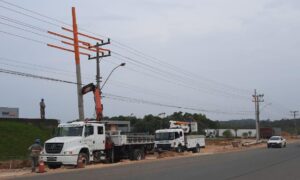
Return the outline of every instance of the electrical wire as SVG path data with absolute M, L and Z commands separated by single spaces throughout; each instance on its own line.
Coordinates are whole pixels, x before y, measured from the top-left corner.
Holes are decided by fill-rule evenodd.
M 147 55 L 146 54 L 141 52 L 122 43 L 118 42 L 118 44 L 132 50 L 136 53 L 142 54 L 144 57 L 152 59 L 153 62 L 155 60 L 153 59 L 160 61 L 157 63 L 162 63 L 169 66 L 169 67 L 173 67 L 171 69 L 178 71 L 178 69 L 181 73 L 185 73 L 187 75 L 191 75 L 189 76 L 195 78 L 195 74 L 188 73 L 188 72 L 177 67 L 173 65 L 167 63 L 151 56 Z M 14 4 L 12 3 L 7 2 L 3 0 L 0 1 L 2 2 L 23 10 L 34 14 L 51 20 L 65 25 L 71 26 L 71 25 L 62 21 L 56 19 L 28 9 L 22 7 Z M 19 11 L 13 10 L 13 9 L 1 6 L 0 7 L 1 7 L 14 12 L 17 13 L 33 18 L 39 21 L 53 25 L 60 27 L 59 25 L 44 20 L 21 12 Z M 224 86 L 234 89 L 231 87 L 222 83 L 218 83 Z M 206 77 L 207 82 L 208 81 L 210 81 L 214 83 L 217 83 L 207 79 Z M 105 37 L 105 36 L 97 34 L 98 36 Z M 93 34 L 96 34 L 89 31 L 87 32 L 89 32 Z M 143 64 L 144 66 L 146 64 L 144 62 Z M 221 90 L 217 90 L 220 92 L 220 91 L 222 92 Z M 147 66 L 149 67 L 149 65 L 146 65 Z M 84 30 L 86 31 L 88 30 Z
M 125 44 L 120 42 L 113 39 L 112 42 L 115 42 L 111 45 L 115 45 L 119 47 L 120 48 L 130 50 L 131 53 L 142 58 L 147 59 L 158 64 L 165 65 L 169 67 L 169 68 L 180 72 L 184 74 L 193 78 L 201 78 L 210 82 L 214 84 L 218 84 L 233 90 L 244 91 L 242 92 L 248 93 L 249 91 L 238 88 L 232 87 L 226 84 L 217 82 L 206 78 L 204 78 L 198 75 L 184 70 L 171 64 L 166 63 L 166 62 L 152 56 L 146 54 L 140 51 Z M 6 1 L 2 0 L 0 0 L 2 2 L 18 8 L 23 10 L 51 20 L 65 25 L 72 26 L 69 24 L 64 22 L 36 12 L 22 7 Z M 33 16 L 17 11 L 13 9 L 2 6 L 0 6 L 2 8 L 22 15 L 38 20 L 38 21 L 53 25 L 53 26 L 60 27 L 60 25 L 55 24 Z M 9 35 L 18 37 L 39 43 L 46 43 L 41 41 L 40 41 L 30 38 L 2 31 L 0 31 L 2 33 Z M 80 28 L 81 29 L 87 32 L 89 32 L 95 35 L 108 38 L 106 36 L 100 35 L 91 31 Z M 24 25 L 28 27 L 34 28 L 35 27 L 34 26 L 23 24 Z M 35 28 L 37 30 L 43 30 L 40 28 Z M 18 23 L 23 23 L 20 21 L 18 21 Z M 3 15 L 2 18 L 0 17 L 2 20 L 4 16 Z
M 212 113 L 220 114 L 237 115 L 245 115 L 245 113 L 241 112 L 226 112 L 210 110 L 200 109 L 190 107 L 186 107 L 173 105 L 156 102 L 145 100 L 134 98 L 116 95 L 108 93 L 103 93 L 103 97 L 105 98 L 105 97 L 113 99 L 124 100 L 129 100 L 132 102 L 146 104 L 150 105 L 161 106 L 165 107 L 172 108 L 180 109 L 197 111 L 201 112 Z M 31 78 L 43 80 L 58 82 L 62 83 L 73 84 L 77 85 L 78 83 L 70 81 L 62 80 L 60 79 L 43 76 L 27 73 L 16 71 L 0 68 L 0 73 L 3 73 Z M 83 85 L 85 84 L 80 84 Z

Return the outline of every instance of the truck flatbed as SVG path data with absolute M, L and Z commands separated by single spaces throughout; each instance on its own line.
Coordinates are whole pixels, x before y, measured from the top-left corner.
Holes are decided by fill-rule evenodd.
M 119 132 L 110 132 L 109 135 L 115 146 L 131 145 L 146 144 L 154 144 L 154 137 L 153 135 L 137 134 L 122 134 Z

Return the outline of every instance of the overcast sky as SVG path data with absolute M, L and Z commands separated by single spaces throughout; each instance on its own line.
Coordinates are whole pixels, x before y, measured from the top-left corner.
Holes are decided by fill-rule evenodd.
M 45 29 L 72 36 L 59 28 L 71 23 L 71 6 L 76 7 L 78 25 L 82 32 L 102 38 L 108 37 L 112 38 L 112 44 L 105 47 L 113 51 L 112 56 L 101 60 L 101 72 L 104 80 L 115 66 L 123 62 L 127 63 L 125 67 L 118 68 L 113 74 L 102 92 L 163 104 L 191 108 L 187 109 L 152 105 L 119 99 L 104 98 L 104 116 L 133 115 L 141 117 L 147 114 L 171 113 L 177 111 L 206 114 L 211 120 L 224 120 L 246 118 L 254 118 L 254 107 L 252 96 L 254 89 L 265 95 L 262 105 L 261 119 L 274 119 L 290 118 L 289 110 L 300 110 L 299 92 L 300 88 L 299 60 L 300 30 L 300 0 L 188 0 L 184 1 L 138 0 L 107 1 L 97 0 L 73 1 L 49 0 L 45 1 L 31 0 L 9 0 L 15 7 L 0 0 L 0 50 L 0 68 L 71 81 L 76 81 L 74 54 L 46 47 L 45 42 L 67 47 L 56 40 L 51 38 L 62 39 L 46 34 Z M 46 117 L 66 121 L 78 118 L 77 99 L 77 90 L 75 85 L 35 79 L 0 73 L 0 107 L 19 107 L 20 117 L 33 118 L 39 117 L 39 100 L 44 97 L 46 104 Z M 95 82 L 95 62 L 87 60 L 87 56 L 81 56 L 81 67 L 84 84 Z M 87 94 L 84 99 L 86 117 L 93 117 L 94 107 L 92 94 Z M 46 18 L 17 7 L 17 6 L 37 12 L 56 20 Z M 35 42 L 6 34 L 4 32 L 40 41 Z M 39 28 L 24 27 L 19 21 Z M 39 34 L 31 34 L 28 30 Z

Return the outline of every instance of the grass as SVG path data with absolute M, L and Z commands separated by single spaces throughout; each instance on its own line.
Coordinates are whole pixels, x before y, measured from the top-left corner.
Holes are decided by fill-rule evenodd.
M 9 121 L 0 121 L 0 159 L 1 161 L 5 160 L 14 159 L 25 159 L 29 157 L 29 153 L 28 148 L 32 143 L 33 145 L 35 138 L 40 138 L 42 142 L 44 142 L 51 137 L 52 130 L 50 129 L 42 129 L 36 126 L 29 124 L 15 122 Z

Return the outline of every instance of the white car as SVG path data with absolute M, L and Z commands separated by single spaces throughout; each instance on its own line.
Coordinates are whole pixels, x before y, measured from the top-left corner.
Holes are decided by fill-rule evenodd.
M 285 139 L 281 136 L 273 136 L 268 140 L 267 145 L 268 148 L 274 147 L 278 147 L 283 148 L 281 147 L 286 147 L 286 139 Z

